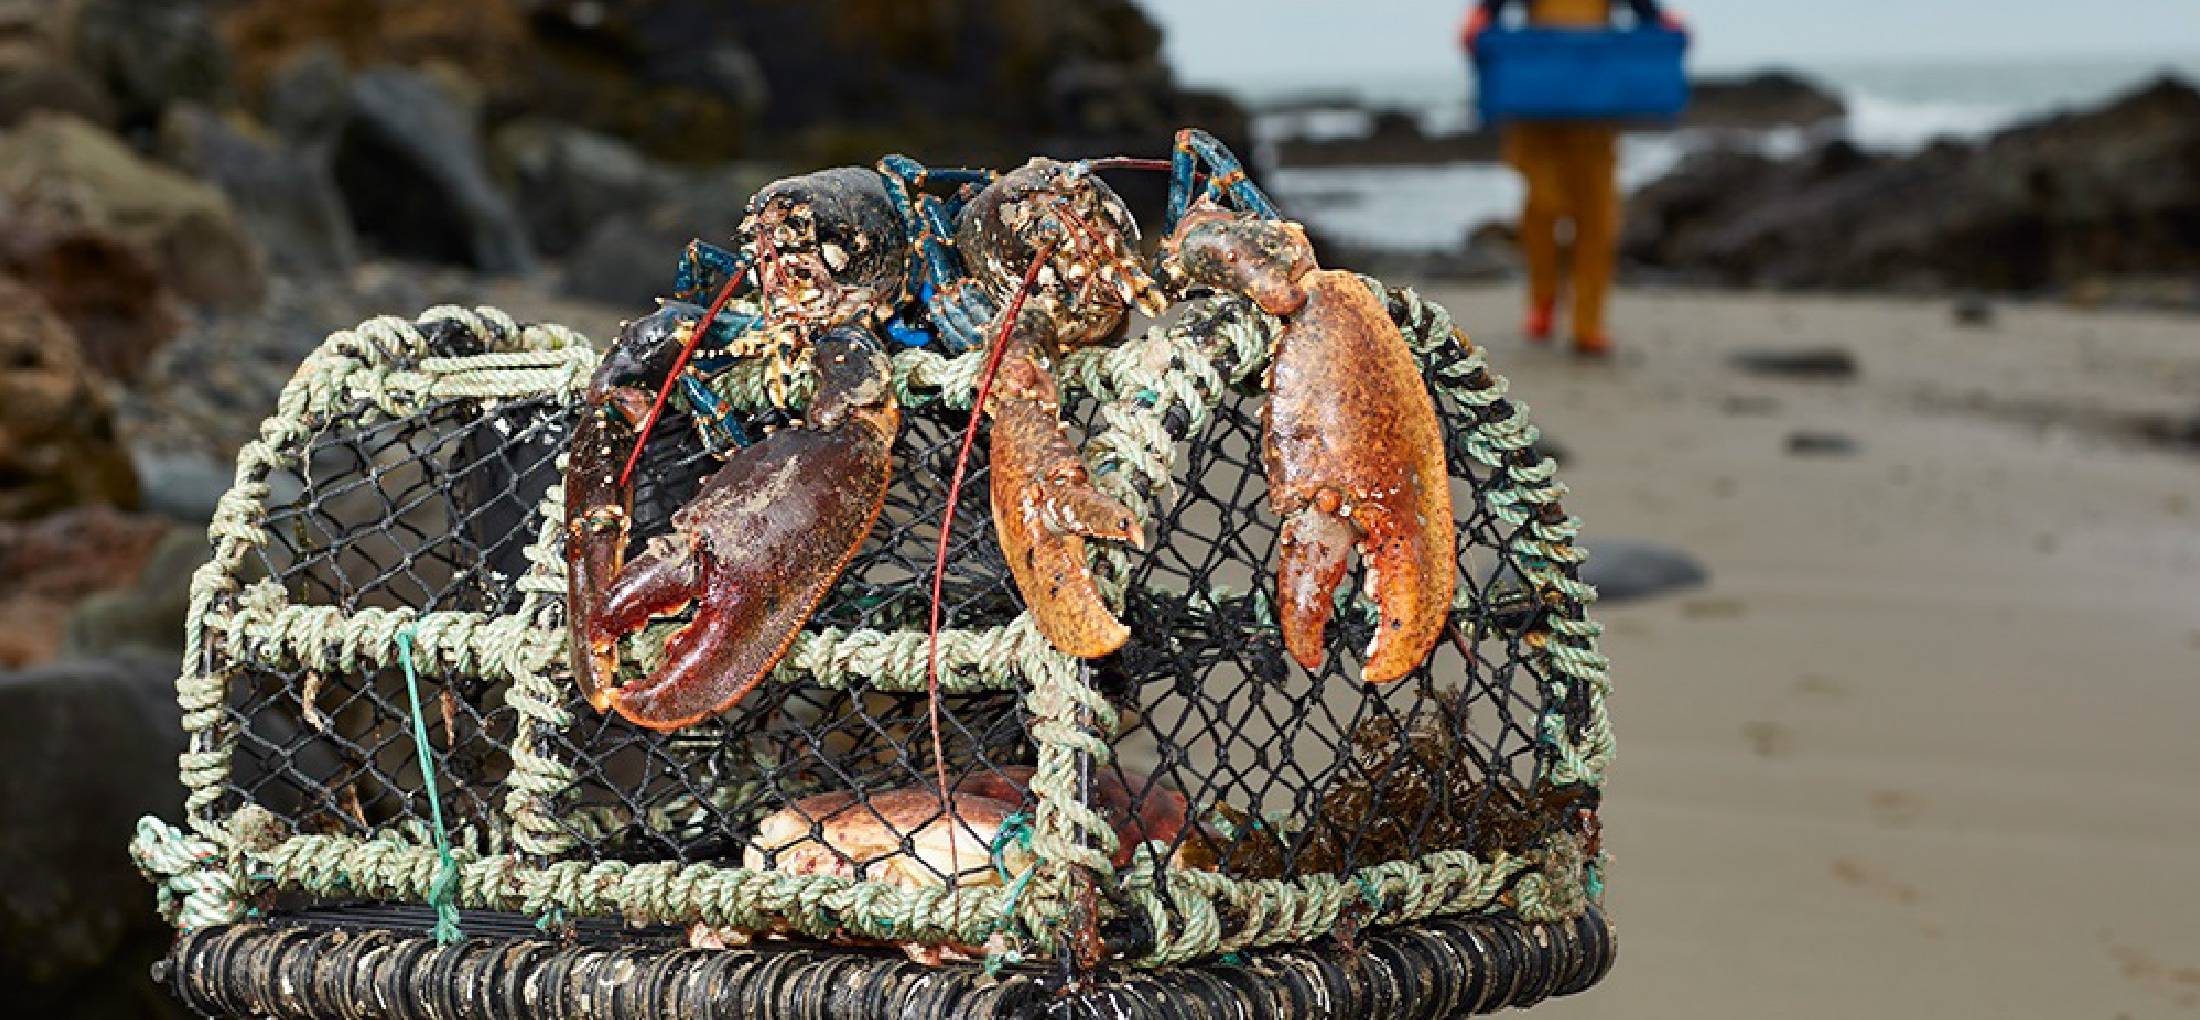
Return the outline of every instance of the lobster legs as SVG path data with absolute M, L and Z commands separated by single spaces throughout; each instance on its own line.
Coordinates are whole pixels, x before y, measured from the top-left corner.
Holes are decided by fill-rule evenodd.
M 899 424 L 888 362 L 872 336 L 845 327 L 830 334 L 815 347 L 820 382 L 805 424 L 780 430 L 735 453 L 673 517 L 673 532 L 653 539 L 631 562 L 621 562 L 632 498 L 631 488 L 615 486 L 607 502 L 604 485 L 576 472 L 597 467 L 599 456 L 576 453 L 568 469 L 568 521 L 576 672 L 592 703 L 652 729 L 677 729 L 734 705 L 772 670 L 861 544 L 882 509 L 891 471 L 890 447 Z M 619 639 L 650 620 L 694 605 L 693 620 L 669 636 L 664 665 L 643 679 L 620 685 L 616 676 Z M 595 445 L 616 450 L 621 412 L 599 410 L 592 420 L 601 436 Z M 626 407 L 616 389 L 608 399 Z

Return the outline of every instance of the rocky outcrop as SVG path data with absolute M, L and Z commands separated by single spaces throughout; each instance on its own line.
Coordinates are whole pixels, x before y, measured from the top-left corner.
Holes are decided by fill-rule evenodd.
M 112 408 L 67 327 L 36 292 L 12 280 L 0 276 L 0 520 L 23 520 L 84 503 L 134 506 L 139 495 L 128 457 L 117 440 Z
M 627 308 L 645 308 L 670 286 L 675 266 L 687 242 L 695 238 L 725 242 L 739 225 L 749 196 L 781 175 L 776 167 L 736 163 L 680 184 L 647 208 L 623 212 L 600 221 L 568 254 L 561 288 L 571 296 Z
M 2032 292 L 2072 289 L 2099 278 L 2200 272 L 2200 90 L 2166 79 L 2121 97 L 2100 109 L 2032 122 L 1975 144 L 1943 142 L 1910 156 L 1875 155 L 1838 142 L 1789 161 L 1730 151 L 1701 154 L 1632 198 L 1622 256 L 1639 267 L 1696 282 L 1745 286 L 1938 289 Z
M 507 181 L 536 249 L 551 257 L 570 253 L 598 224 L 628 211 L 648 208 L 672 189 L 679 177 L 619 139 L 555 119 L 531 116 L 502 126 L 490 142 L 500 177 Z
M 149 976 L 149 966 L 164 954 L 174 935 L 155 913 L 153 894 L 124 851 L 139 816 L 179 817 L 183 799 L 175 764 L 184 746 L 173 659 L 101 658 L 0 673 L 0 717 L 8 721 L 9 737 L 0 743 L 0 776 L 6 776 L 6 796 L 0 796 L 0 866 L 10 878 L 0 885 L 0 987 L 7 990 L 9 1015 L 53 1020 L 147 1020 L 188 1015 Z
M 113 98 L 121 126 L 129 132 L 152 132 L 170 105 L 182 101 L 217 108 L 229 107 L 235 98 L 230 52 L 215 29 L 204 0 L 74 0 L 58 6 L 78 64 L 100 82 Z
M 1847 113 L 1845 101 L 1830 89 L 1793 74 L 1775 71 L 1733 79 L 1711 78 L 1692 81 L 1689 105 L 1679 125 L 1685 128 L 1756 131 L 1782 127 L 1812 127 L 1843 119 Z
M 0 128 L 12 127 L 35 111 L 64 112 L 107 126 L 117 119 L 113 101 L 99 82 L 73 59 L 54 6 L 19 2 L 0 4 Z
M 59 653 L 64 658 L 130 654 L 176 661 L 183 653 L 192 575 L 210 558 L 210 544 L 203 528 L 173 527 L 161 533 L 160 541 L 144 561 L 133 583 L 126 587 L 96 591 L 84 597 L 68 615 Z
M 906 150 L 936 164 L 1000 165 L 1041 150 L 1063 155 L 1162 151 L 1174 126 L 1199 122 L 1235 140 L 1245 138 L 1243 116 L 1228 99 L 1179 87 L 1161 56 L 1159 30 L 1131 0 L 951 0 L 809 4 L 764 0 L 386 0 L 367 6 L 340 0 L 232 0 L 221 20 L 247 94 L 272 98 L 279 68 L 313 46 L 328 45 L 354 70 L 383 65 L 456 69 L 479 88 L 485 114 L 493 125 L 531 115 L 555 117 L 627 142 L 658 159 L 691 164 L 767 156 L 805 165 L 871 161 L 884 151 Z
M 0 196 L 0 271 L 32 287 L 67 325 L 91 370 L 108 379 L 130 384 L 141 377 L 144 365 L 177 332 L 181 322 L 177 301 L 152 254 L 104 227 L 85 223 L 74 207 L 49 196 Z
M 536 266 L 523 223 L 488 173 L 475 116 L 426 74 L 402 68 L 384 66 L 358 75 L 350 85 L 350 113 L 334 155 L 334 174 L 362 240 L 388 254 L 463 265 L 488 273 L 526 273 Z
M 66 626 L 78 602 L 94 592 L 131 586 L 172 525 L 162 519 L 121 513 L 103 506 L 72 509 L 28 524 L 0 523 L 0 617 L 9 623 L 0 633 L 0 668 L 16 668 L 51 660 L 61 648 Z
M 266 291 L 262 254 L 220 191 L 140 156 L 115 137 L 85 121 L 65 115 L 39 115 L 0 136 L 0 191 L 68 211 L 77 225 L 105 229 L 151 254 L 162 277 L 187 301 L 219 307 L 240 307 L 257 303 Z
M 264 246 L 271 270 L 288 275 L 314 277 L 346 275 L 357 261 L 357 240 L 327 158 L 292 148 L 261 131 L 226 120 L 206 108 L 183 106 L 171 110 L 162 128 L 162 152 L 170 162 L 217 188 L 229 199 L 249 232 Z
M 1416 116 L 1400 111 L 1380 110 L 1368 114 L 1368 129 L 1363 135 L 1286 138 L 1277 143 L 1277 161 L 1284 166 L 1389 165 L 1438 164 L 1460 162 L 1494 162 L 1500 159 L 1500 132 L 1491 129 L 1446 133 L 1426 133 Z

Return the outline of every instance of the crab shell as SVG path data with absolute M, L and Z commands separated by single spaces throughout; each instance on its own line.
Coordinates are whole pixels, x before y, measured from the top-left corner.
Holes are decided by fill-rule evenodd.
M 941 800 L 935 791 L 910 788 L 875 794 L 861 802 L 853 792 L 832 792 L 803 799 L 765 818 L 744 857 L 745 867 L 801 875 L 818 874 L 857 878 L 910 888 L 942 885 L 947 875 L 956 873 L 963 888 L 1000 884 L 1002 871 L 1014 876 L 1034 865 L 1035 858 L 1018 840 L 1001 838 L 999 831 L 1018 807 L 1014 802 L 961 792 L 948 799 L 953 816 L 943 813 Z

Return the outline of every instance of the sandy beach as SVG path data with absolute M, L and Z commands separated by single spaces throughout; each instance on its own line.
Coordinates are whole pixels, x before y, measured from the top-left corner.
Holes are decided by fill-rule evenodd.
M 1675 292 L 1623 293 L 1614 304 L 1623 352 L 1614 364 L 1583 364 L 1518 338 L 1514 289 L 1430 289 L 1484 345 L 1539 424 L 1572 455 L 1561 471 L 1587 537 L 1670 543 L 1700 557 L 1713 575 L 1708 587 L 1600 612 L 1614 666 L 1619 747 L 1605 813 L 1614 864 L 1608 905 L 1621 933 L 1620 965 L 1602 987 L 1538 1009 L 1541 1017 L 2176 1016 L 2200 1013 L 2200 748 L 2190 729 L 2200 718 L 2200 460 L 2133 440 L 2133 424 L 2200 411 L 2200 320 L 2168 315 L 2003 305 L 1991 326 L 1957 326 L 1946 301 Z M 1748 377 L 1727 364 L 1733 350 L 1845 347 L 1861 367 L 1853 382 L 1803 382 Z M 1788 453 L 1794 431 L 1842 433 L 1856 442 L 1851 454 Z

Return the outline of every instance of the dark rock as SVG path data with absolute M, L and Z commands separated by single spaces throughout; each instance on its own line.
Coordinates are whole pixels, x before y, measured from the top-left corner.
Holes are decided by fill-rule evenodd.
M 603 0 L 586 4 L 541 4 L 532 24 L 551 60 L 524 109 L 546 112 L 628 140 L 658 158 L 693 161 L 762 154 L 806 165 L 873 161 L 882 151 L 907 151 L 935 165 L 1013 165 L 1034 151 L 1069 157 L 1121 153 L 1160 155 L 1181 124 L 1200 122 L 1234 144 L 1245 138 L 1243 116 L 1224 97 L 1179 89 L 1161 56 L 1159 29 L 1132 0 L 997 0 L 935 4 L 792 4 L 769 0 Z
M 76 63 L 67 38 L 69 11 L 61 5 L 24 0 L 0 4 L 0 128 L 11 127 L 38 110 L 68 113 L 107 127 L 115 120 L 114 102 L 91 75 Z
M 1682 127 L 1754 131 L 1782 127 L 1811 127 L 1846 117 L 1846 106 L 1838 94 L 1817 83 L 1789 73 L 1773 71 L 1736 79 L 1709 78 L 1692 81 L 1689 105 L 1681 121 Z
M 125 654 L 163 658 L 173 663 L 183 652 L 192 574 L 210 558 L 211 549 L 204 529 L 179 526 L 168 531 L 143 566 L 133 586 L 123 589 L 91 593 L 78 603 L 68 617 L 60 653 L 64 657 L 108 657 Z
M 257 438 L 262 421 L 274 411 L 277 396 L 302 359 L 332 331 L 353 326 L 372 315 L 421 308 L 448 300 L 479 302 L 479 282 L 468 280 L 463 288 L 430 287 L 431 276 L 420 267 L 365 263 L 347 279 L 273 279 L 268 300 L 257 309 L 197 319 L 151 360 L 144 378 L 120 406 L 122 431 L 141 464 L 168 457 L 187 458 L 209 465 L 232 464 L 238 447 Z M 203 512 L 191 509 L 219 496 L 211 488 L 214 476 L 225 476 L 229 468 L 169 466 L 163 486 L 176 486 L 162 497 L 162 512 L 185 518 Z
M 623 211 L 647 208 L 673 188 L 675 176 L 617 138 L 545 118 L 529 118 L 509 123 L 494 133 L 492 146 L 501 176 L 511 183 L 516 203 L 526 219 L 535 247 L 546 255 L 561 256 L 570 252 L 597 224 Z
M 302 49 L 274 70 L 265 107 L 267 125 L 290 146 L 323 162 L 331 158 L 349 117 L 350 99 L 350 75 L 341 55 L 331 46 L 324 44 Z
M 579 6 L 527 0 L 379 0 L 225 0 L 221 27 L 234 52 L 242 90 L 250 97 L 278 105 L 289 82 L 284 80 L 300 59 L 318 50 L 335 57 L 337 67 L 359 69 L 390 65 L 424 69 L 439 67 L 461 69 L 483 89 L 491 106 L 527 101 L 540 48 L 529 32 L 527 9 Z
M 1847 349 L 1836 347 L 1743 350 L 1731 353 L 1729 363 L 1742 372 L 1753 375 L 1798 380 L 1848 381 L 1858 376 L 1858 367 L 1854 357 Z
M 40 115 L 0 136 L 0 173 L 18 189 L 17 201 L 25 201 L 25 192 L 56 208 L 66 208 L 77 225 L 103 228 L 152 254 L 164 278 L 185 301 L 220 307 L 243 307 L 258 303 L 267 290 L 262 255 L 221 192 L 144 158 L 97 126 L 66 115 Z
M 28 524 L 0 523 L 0 618 L 10 622 L 0 634 L 0 668 L 15 668 L 50 660 L 60 648 L 65 624 L 77 603 L 90 593 L 130 586 L 172 524 L 157 518 L 122 513 L 105 507 L 79 507 Z
M 1797 430 L 1789 434 L 1786 439 L 1786 451 L 1793 455 L 1817 455 L 1840 456 L 1852 454 L 1858 450 L 1858 443 L 1853 437 L 1845 433 L 1827 431 Z
M 456 101 L 422 73 L 387 66 L 362 73 L 351 82 L 351 115 L 336 151 L 334 173 L 362 240 L 386 253 L 467 266 L 488 273 L 529 273 L 536 267 L 524 225 L 489 177 L 472 120 Z
M 2003 132 L 1980 144 L 1942 142 L 1909 156 L 1877 156 L 1836 144 L 1784 162 L 1738 153 L 1701 154 L 1632 197 L 1623 255 L 1635 267 L 1676 272 L 1685 281 L 1720 285 L 2030 292 L 2064 289 L 2093 278 L 2188 276 L 2200 270 L 2200 90 L 2165 79 L 2088 112 L 2050 117 Z
M 783 174 L 776 167 L 753 164 L 732 164 L 679 186 L 647 210 L 615 215 L 598 223 L 567 258 L 560 288 L 567 295 L 626 308 L 645 309 L 669 288 L 675 267 L 687 242 L 696 238 L 722 242 L 731 237 L 744 216 L 748 197 Z
M 1581 579 L 1597 588 L 1599 604 L 1608 605 L 1644 599 L 1669 592 L 1700 586 L 1708 582 L 1709 572 L 1695 557 L 1682 550 L 1650 543 L 1624 540 L 1592 540 L 1581 543 L 1587 557 L 1581 568 Z
M 140 486 L 143 510 L 183 523 L 209 524 L 220 499 L 234 483 L 234 464 L 194 453 L 166 453 L 147 451 L 132 458 Z
M 10 878 L 0 889 L 0 987 L 8 990 L 10 1014 L 54 1020 L 130 1020 L 186 1015 L 149 977 L 149 966 L 164 954 L 174 935 L 155 913 L 153 894 L 124 851 L 140 816 L 179 817 L 183 797 L 175 766 L 184 745 L 173 660 L 123 657 L 64 662 L 31 670 L 0 672 L 0 718 L 7 719 L 11 735 L 0 746 L 0 863 Z
M 1276 161 L 1283 166 L 1412 165 L 1464 162 L 1496 162 L 1500 157 L 1500 133 L 1490 130 L 1425 134 L 1417 118 L 1407 113 L 1381 109 L 1368 114 L 1368 129 L 1364 134 L 1344 137 L 1288 137 L 1278 141 Z
M 65 113 L 102 126 L 112 125 L 116 119 L 114 105 L 94 80 L 73 64 L 47 59 L 20 59 L 0 57 L 0 128 L 13 127 L 33 113 L 41 111 Z
M 84 503 L 134 507 L 139 491 L 127 456 L 117 440 L 112 408 L 67 327 L 36 292 L 12 280 L 0 276 L 0 520 L 23 520 Z
M 1988 300 L 1977 296 L 1967 296 L 1957 300 L 1951 309 L 1951 316 L 1956 323 L 1963 326 L 1980 327 L 1991 326 L 1995 319 L 1994 307 Z
M 202 108 L 180 107 L 172 111 L 163 127 L 163 151 L 169 161 L 219 188 L 227 196 L 245 225 L 264 248 L 274 271 L 297 276 L 336 276 L 348 273 L 357 260 L 357 242 L 328 163 L 238 129 Z
M 156 128 L 169 104 L 190 102 L 218 109 L 233 105 L 235 94 L 230 52 L 209 17 L 208 4 L 194 0 L 78 0 L 72 31 L 78 60 L 100 80 L 116 102 L 123 127 L 132 131 Z

